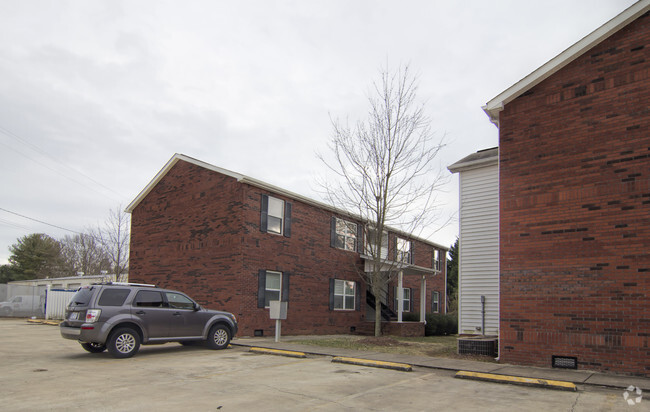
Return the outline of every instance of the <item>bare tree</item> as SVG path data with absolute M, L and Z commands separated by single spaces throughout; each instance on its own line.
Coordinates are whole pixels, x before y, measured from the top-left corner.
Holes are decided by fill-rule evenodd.
M 103 271 L 109 271 L 111 268 L 111 264 L 106 253 L 104 246 L 91 234 L 84 233 L 71 236 L 67 235 L 59 242 L 62 246 L 61 253 L 65 262 L 66 269 L 71 276 L 80 272 L 88 275 L 95 275 L 99 274 Z
M 98 242 L 102 244 L 105 252 L 111 263 L 112 269 L 118 281 L 125 280 L 128 274 L 129 256 L 130 222 L 129 215 L 123 212 L 121 207 L 109 210 L 109 216 L 105 221 L 103 226 L 98 226 L 97 229 L 92 231 L 92 235 Z
M 394 259 L 382 252 L 384 232 L 388 226 L 397 228 L 405 233 L 414 233 L 431 224 L 436 216 L 434 205 L 436 193 L 445 180 L 441 172 L 435 170 L 434 160 L 443 146 L 442 141 L 434 141 L 429 119 L 424 112 L 424 105 L 416 102 L 417 78 L 411 74 L 407 65 L 392 73 L 382 70 L 379 81 L 374 83 L 369 98 L 370 108 L 367 120 L 358 122 L 354 128 L 333 119 L 333 135 L 329 147 L 333 155 L 329 161 L 322 154 L 318 156 L 337 177 L 333 182 L 325 182 L 321 184 L 328 199 L 333 205 L 358 216 L 365 224 L 366 253 L 372 261 L 371 271 L 360 273 L 375 297 L 375 336 L 381 336 L 381 294 L 396 273 L 395 268 L 399 265 L 396 250 L 391 251 Z

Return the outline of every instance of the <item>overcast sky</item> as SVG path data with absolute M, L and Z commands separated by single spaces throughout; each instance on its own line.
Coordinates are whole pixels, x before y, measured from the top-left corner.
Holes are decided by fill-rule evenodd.
M 127 206 L 176 152 L 259 179 L 318 200 L 316 178 L 325 171 L 314 153 L 325 150 L 332 131 L 330 118 L 349 119 L 352 123 L 366 115 L 368 90 L 382 68 L 408 63 L 420 77 L 419 93 L 438 137 L 445 137 L 447 145 L 440 155 L 440 169 L 473 152 L 497 145 L 498 132 L 480 106 L 634 3 L 634 0 L 458 1 L 329 1 L 40 1 L 0 0 L 0 264 L 7 262 L 10 245 L 29 233 L 45 233 L 57 238 L 104 222 L 110 209 Z M 458 210 L 458 177 L 453 175 L 439 199 L 446 215 Z M 457 220 L 443 229 L 431 228 L 422 235 L 437 243 L 452 245 L 458 231 Z

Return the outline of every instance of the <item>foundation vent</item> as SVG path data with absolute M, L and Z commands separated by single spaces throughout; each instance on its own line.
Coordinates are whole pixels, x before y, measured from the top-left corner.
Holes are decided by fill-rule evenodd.
M 552 368 L 573 369 L 577 369 L 577 357 L 570 357 L 553 355 L 552 358 Z

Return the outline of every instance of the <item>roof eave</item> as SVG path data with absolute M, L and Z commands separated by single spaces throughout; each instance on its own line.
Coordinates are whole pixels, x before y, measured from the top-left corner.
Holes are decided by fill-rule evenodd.
M 640 0 L 598 28 L 528 75 L 489 101 L 483 108 L 492 123 L 499 127 L 499 112 L 503 110 L 506 105 L 530 89 L 543 81 L 610 36 L 650 10 L 650 0 Z

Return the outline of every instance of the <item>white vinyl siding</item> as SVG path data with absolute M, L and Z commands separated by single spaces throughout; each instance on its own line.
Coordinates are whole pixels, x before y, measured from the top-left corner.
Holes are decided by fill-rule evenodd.
M 459 333 L 483 334 L 498 335 L 499 317 L 499 207 L 498 164 L 493 164 L 488 166 L 467 170 L 460 172 L 460 234 L 459 257 Z M 485 296 L 485 331 L 481 331 L 482 323 L 482 313 L 481 296 Z

